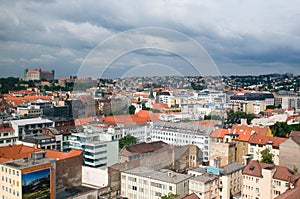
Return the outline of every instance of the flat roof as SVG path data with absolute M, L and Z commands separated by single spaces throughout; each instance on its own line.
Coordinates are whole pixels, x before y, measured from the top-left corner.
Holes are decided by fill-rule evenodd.
M 33 124 L 48 123 L 53 123 L 53 121 L 45 118 L 41 118 L 39 117 L 37 118 L 24 119 L 16 120 L 12 120 L 11 123 L 16 125 L 21 126 Z
M 210 174 L 205 174 L 195 177 L 193 177 L 189 180 L 205 183 L 207 183 L 216 179 L 218 179 L 218 176 Z
M 21 159 L 13 160 L 2 163 L 0 163 L 1 164 L 5 166 L 13 167 L 13 168 L 21 170 L 24 169 L 29 168 L 34 166 L 47 164 L 52 162 L 56 160 L 55 159 L 49 158 L 44 158 L 33 160 L 35 159 L 28 158 L 25 158 Z
M 134 175 L 151 179 L 158 180 L 165 182 L 176 184 L 191 178 L 191 176 L 184 174 L 177 173 L 173 171 L 166 169 L 157 170 L 157 171 L 151 168 L 143 166 L 139 167 L 138 167 L 122 172 L 124 173 Z M 167 174 L 171 172 L 174 175 L 169 175 Z

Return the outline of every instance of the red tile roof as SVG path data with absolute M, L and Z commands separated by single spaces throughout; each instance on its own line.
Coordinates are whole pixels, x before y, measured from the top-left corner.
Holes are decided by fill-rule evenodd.
M 104 118 L 102 123 L 111 125 L 122 124 L 144 124 L 150 121 L 159 121 L 159 113 L 153 113 L 149 111 L 145 111 L 143 110 L 136 114 L 130 115 L 124 115 L 108 116 Z
M 6 127 L 0 126 L 0 133 L 13 131 L 14 129 L 11 127 Z
M 224 138 L 225 134 L 227 134 L 231 132 L 227 129 L 217 129 L 211 133 L 210 136 L 212 138 Z
M 0 161 L 3 162 L 10 160 L 21 159 L 30 157 L 30 154 L 33 152 L 44 151 L 43 149 L 35 149 L 34 147 L 30 147 L 23 145 L 8 145 L 10 146 L 0 147 Z M 69 152 L 61 152 L 49 150 L 45 150 L 46 152 L 46 156 L 47 158 L 60 159 L 65 159 L 76 156 L 80 155 L 82 152 L 83 151 L 76 150 L 72 150 Z
M 184 197 L 182 198 L 185 199 L 201 199 L 194 193 L 191 194 Z
M 272 144 L 273 147 L 279 147 L 279 145 L 283 142 L 287 140 L 287 138 L 273 137 L 261 135 L 257 135 L 255 134 L 249 139 L 249 143 L 254 144 L 256 144 L 265 145 L 269 143 Z
M 273 175 L 273 179 L 275 179 L 289 182 L 289 178 L 291 178 L 291 182 L 295 182 L 296 180 L 300 178 L 300 174 L 293 171 L 293 170 L 286 168 L 288 167 L 279 166 L 272 164 L 268 164 L 260 162 L 256 160 L 252 160 L 246 165 L 243 171 L 243 174 L 253 176 L 259 177 L 263 177 L 262 174 L 262 169 L 267 169 L 271 170 L 275 169 L 275 171 Z

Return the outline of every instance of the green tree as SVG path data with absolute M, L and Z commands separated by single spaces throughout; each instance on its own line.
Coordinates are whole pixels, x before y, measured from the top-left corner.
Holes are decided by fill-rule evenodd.
M 137 108 L 133 105 L 130 105 L 128 108 L 129 114 L 134 114 L 136 109 Z
M 176 199 L 179 195 L 178 194 L 168 193 L 168 195 L 162 196 L 161 199 Z
M 285 135 L 289 135 L 291 132 L 291 127 L 285 122 L 277 122 L 272 126 L 271 127 L 271 128 L 273 136 L 278 137 L 288 137 Z
M 266 150 L 265 148 L 262 152 L 261 150 L 261 155 L 262 159 L 261 157 L 261 162 L 271 164 L 275 163 L 273 161 L 273 156 L 274 156 L 267 147 Z
M 121 149 L 126 146 L 133 144 L 136 144 L 138 140 L 137 139 L 136 137 L 129 135 L 128 135 L 124 137 L 119 140 L 119 149 Z
M 245 112 L 239 111 L 233 112 L 235 111 L 231 110 L 227 112 L 227 123 L 230 124 L 228 123 L 234 124 L 239 123 L 241 118 L 246 119 L 247 119 L 247 123 L 250 124 L 253 118 L 254 119 L 256 116 L 253 114 L 246 114 Z
M 146 107 L 145 103 L 143 103 L 142 106 L 142 110 L 150 110 L 150 108 Z

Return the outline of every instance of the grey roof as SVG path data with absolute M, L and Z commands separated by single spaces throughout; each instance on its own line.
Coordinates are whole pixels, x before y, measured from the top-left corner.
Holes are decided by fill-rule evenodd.
M 236 162 L 234 162 L 232 163 L 227 165 L 223 167 L 221 172 L 223 175 L 227 175 L 239 170 L 242 170 L 245 166 L 244 164 Z
M 205 173 L 206 171 L 206 169 L 201 167 L 196 167 L 198 168 L 190 169 L 188 170 L 191 171 L 201 173 Z
M 229 98 L 232 100 L 249 100 L 247 101 L 256 100 L 261 100 L 270 99 L 274 99 L 274 95 L 271 93 L 247 93 L 243 95 L 234 95 Z
M 26 159 L 21 159 L 6 161 L 8 162 L 0 163 L 1 164 L 7 166 L 9 166 L 18 169 L 23 169 L 28 168 L 39 165 L 43 165 L 51 162 L 55 162 L 55 159 L 49 158 L 35 159 L 35 160 L 28 158 L 24 158 Z
M 125 173 L 135 175 L 142 177 L 145 177 L 151 179 L 159 180 L 165 182 L 176 184 L 191 178 L 191 176 L 184 174 L 176 173 L 173 171 L 166 169 L 162 169 L 157 171 L 150 168 L 149 167 L 141 166 L 142 167 L 137 167 L 123 172 Z M 170 172 L 174 174 L 172 177 L 172 175 L 168 175 Z
M 218 177 L 218 176 L 210 174 L 205 174 L 195 177 L 193 177 L 189 180 L 200 182 L 207 183 L 212 181 L 219 178 Z

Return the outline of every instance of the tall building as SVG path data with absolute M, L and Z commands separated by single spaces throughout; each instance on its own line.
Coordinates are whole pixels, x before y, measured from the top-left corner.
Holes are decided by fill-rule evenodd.
M 1 198 L 15 198 L 13 199 L 22 198 L 48 198 L 55 199 L 55 178 L 56 168 L 55 159 L 45 158 L 45 152 L 35 152 L 30 154 L 31 157 L 27 159 L 20 159 L 8 161 L 4 163 L 0 163 L 0 176 L 2 176 L 1 183 L 1 190 L 0 194 Z
M 70 148 L 84 151 L 84 165 L 87 166 L 91 167 L 104 169 L 114 164 L 118 163 L 119 148 L 118 145 L 119 144 L 118 140 L 114 140 L 112 136 L 108 134 L 92 133 L 88 133 L 84 132 L 86 133 L 72 133 L 70 143 Z
M 54 73 L 55 73 L 53 69 L 50 73 L 50 71 L 42 71 L 41 68 L 37 68 L 32 70 L 25 69 L 24 74 L 24 79 L 25 81 L 34 80 L 54 80 Z

